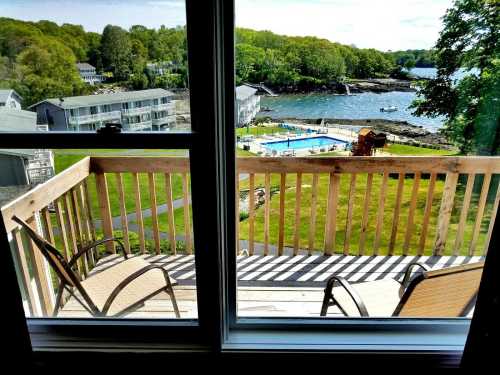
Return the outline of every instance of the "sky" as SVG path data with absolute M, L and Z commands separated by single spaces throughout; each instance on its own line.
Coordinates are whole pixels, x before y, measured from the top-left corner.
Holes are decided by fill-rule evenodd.
M 434 45 L 441 28 L 441 18 L 454 0 L 236 0 L 236 26 L 259 30 L 269 30 L 279 34 L 299 36 L 315 36 L 348 45 L 354 45 L 360 48 L 375 48 L 381 50 L 429 49 Z M 86 30 L 100 32 L 108 24 L 114 24 L 126 28 L 136 24 L 157 28 L 162 24 L 168 27 L 186 24 L 185 0 L 0 0 L 0 16 L 35 21 L 46 19 L 59 23 L 73 23 L 83 25 Z

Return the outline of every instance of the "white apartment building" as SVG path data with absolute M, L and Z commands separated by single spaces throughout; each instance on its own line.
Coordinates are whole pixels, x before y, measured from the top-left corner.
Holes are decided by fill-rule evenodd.
M 21 108 L 22 97 L 15 91 L 11 89 L 0 89 L 0 108 L 2 107 L 14 109 L 19 109 L 19 111 L 22 107 Z
M 95 131 L 107 123 L 116 123 L 121 124 L 124 131 L 139 131 L 166 130 L 176 126 L 175 105 L 172 92 L 162 89 L 148 89 L 150 90 L 133 91 L 94 95 L 47 99 L 29 107 L 37 112 L 37 124 L 48 124 L 50 130 Z
M 260 110 L 260 96 L 256 95 L 258 89 L 245 85 L 240 86 L 236 87 L 236 126 L 239 127 L 246 125 L 252 121 Z

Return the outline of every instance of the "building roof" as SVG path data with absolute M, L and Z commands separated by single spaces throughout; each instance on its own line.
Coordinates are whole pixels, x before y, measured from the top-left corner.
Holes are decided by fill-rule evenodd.
M 254 88 L 246 85 L 242 85 L 237 87 L 236 88 L 236 99 L 241 101 L 246 99 L 253 95 L 258 91 Z
M 364 136 L 368 135 L 369 133 L 373 133 L 375 134 L 371 128 L 362 128 L 359 132 L 358 134 Z
M 0 89 L 0 103 L 5 103 L 10 96 L 14 94 L 20 98 L 18 99 L 22 99 L 22 98 L 15 90 L 11 89 Z
M 36 131 L 36 113 L 34 112 L 11 108 L 4 107 L 0 107 L 0 131 Z
M 115 93 L 94 95 L 83 96 L 65 97 L 61 99 L 57 98 L 46 99 L 31 106 L 29 108 L 35 108 L 39 105 L 45 102 L 52 104 L 63 109 L 71 109 L 81 107 L 85 107 L 97 105 L 120 103 L 125 102 L 143 100 L 154 99 L 167 96 L 173 96 L 172 92 L 162 89 L 151 89 L 147 90 L 120 92 Z
M 95 69 L 95 67 L 85 62 L 83 63 L 77 63 L 76 65 L 78 69 Z

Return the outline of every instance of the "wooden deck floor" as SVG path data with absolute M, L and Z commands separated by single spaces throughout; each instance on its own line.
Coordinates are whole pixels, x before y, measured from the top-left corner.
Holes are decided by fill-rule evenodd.
M 289 316 L 319 316 L 325 281 L 332 274 L 340 275 L 353 283 L 391 278 L 400 280 L 408 264 L 417 261 L 424 263 L 435 269 L 474 262 L 482 259 L 482 257 L 465 257 L 367 256 L 346 256 L 337 255 L 329 257 L 319 256 L 249 256 L 238 257 L 238 316 Z M 170 256 L 143 256 L 149 262 L 162 265 L 179 283 L 174 289 L 182 318 L 197 318 L 196 289 L 196 282 L 193 256 L 184 255 Z M 174 317 L 172 306 L 169 298 L 165 293 L 161 293 L 146 302 L 144 306 L 129 314 L 129 318 L 165 318 Z M 74 298 L 70 298 L 59 313 L 59 317 L 88 317 L 89 315 Z M 102 259 L 92 273 L 100 272 L 124 259 L 114 255 Z M 338 310 L 330 309 L 328 313 L 334 315 L 341 314 Z

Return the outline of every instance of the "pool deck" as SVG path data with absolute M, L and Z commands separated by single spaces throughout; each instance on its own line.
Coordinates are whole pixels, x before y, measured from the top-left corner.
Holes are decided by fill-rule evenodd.
M 266 143 L 284 141 L 290 139 L 290 141 L 302 139 L 306 139 L 324 136 L 330 138 L 349 143 L 357 139 L 347 133 L 341 133 L 335 128 L 301 125 L 293 124 L 294 127 L 303 129 L 305 132 L 309 129 L 314 130 L 314 133 L 304 133 L 299 136 L 291 132 L 285 133 L 277 133 L 254 137 L 252 141 L 248 142 L 239 142 L 238 147 L 243 148 L 244 145 L 250 145 L 250 152 L 263 155 L 269 154 L 266 156 L 290 156 L 288 155 L 282 155 L 283 152 L 288 150 L 277 151 L 276 155 L 272 155 L 262 144 Z M 294 156 L 308 156 L 315 155 L 310 152 L 310 148 L 306 148 L 302 149 L 293 149 L 294 153 Z M 328 152 L 329 145 L 322 147 L 314 147 L 316 154 L 321 154 L 320 149 L 324 149 L 324 152 Z M 336 152 L 349 154 L 342 146 Z M 327 132 L 323 133 L 315 133 L 319 129 Z

